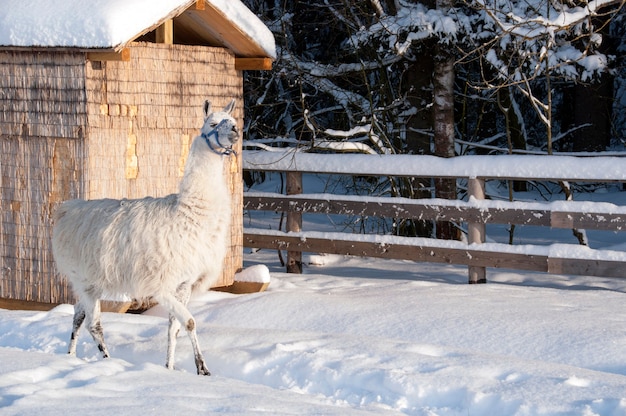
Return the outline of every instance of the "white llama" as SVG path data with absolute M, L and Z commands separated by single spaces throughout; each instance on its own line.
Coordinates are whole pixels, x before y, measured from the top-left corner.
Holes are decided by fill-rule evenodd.
M 224 160 L 233 153 L 232 146 L 239 139 L 235 121 L 230 115 L 235 104 L 234 99 L 223 111 L 211 113 L 209 101 L 204 104 L 205 120 L 200 135 L 193 140 L 178 193 L 161 198 L 148 197 L 134 200 L 73 200 L 64 202 L 55 213 L 52 244 L 53 253 L 59 271 L 68 277 L 78 298 L 75 310 L 68 354 L 75 355 L 79 330 L 84 320 L 88 321 L 88 330 L 105 358 L 110 356 L 104 341 L 99 298 L 109 295 L 127 295 L 137 299 L 152 298 L 169 310 L 168 346 L 166 367 L 173 370 L 176 337 L 182 323 L 186 329 L 192 344 L 198 374 L 209 375 L 197 338 L 195 320 L 186 307 L 193 289 L 205 290 L 219 278 L 225 255 L 231 215 L 230 195 L 223 172 Z

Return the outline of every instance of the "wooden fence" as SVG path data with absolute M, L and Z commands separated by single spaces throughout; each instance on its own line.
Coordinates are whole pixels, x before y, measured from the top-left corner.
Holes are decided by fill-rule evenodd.
M 244 246 L 256 248 L 274 248 L 288 251 L 291 263 L 297 262 L 297 252 L 311 252 L 398 259 L 468 265 L 470 283 L 486 283 L 486 267 L 517 269 L 561 274 L 626 277 L 626 252 L 594 249 L 576 244 L 528 245 L 513 245 L 498 243 L 486 243 L 486 224 L 516 224 L 571 229 L 626 231 L 626 206 L 585 201 L 531 202 L 485 200 L 485 181 L 490 179 L 507 180 L 595 182 L 626 182 L 626 159 L 613 157 L 580 158 L 565 156 L 469 156 L 445 159 L 422 156 L 392 155 L 377 156 L 352 154 L 334 155 L 245 151 L 243 169 L 288 172 L 292 178 L 305 173 L 442 178 L 463 178 L 468 181 L 468 201 L 454 200 L 345 196 L 329 194 L 303 194 L 287 179 L 287 194 L 244 192 L 244 209 L 285 212 L 293 217 L 287 221 L 288 232 L 244 227 Z M 323 214 L 344 214 L 380 217 L 467 223 L 468 242 L 439 240 L 430 238 L 303 231 L 299 229 L 299 216 L 305 212 Z

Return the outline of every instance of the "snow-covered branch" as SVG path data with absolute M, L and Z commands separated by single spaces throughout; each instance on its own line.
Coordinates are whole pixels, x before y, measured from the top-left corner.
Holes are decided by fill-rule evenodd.
M 362 28 L 349 39 L 349 43 L 357 48 L 364 47 L 374 41 L 384 44 L 389 51 L 400 56 L 406 55 L 416 43 L 432 37 L 440 38 L 446 43 L 456 38 L 463 33 L 468 33 L 470 26 L 470 19 L 460 10 L 451 10 L 447 13 L 441 10 L 427 8 L 424 4 L 402 2 L 395 15 L 386 15 L 380 18 L 379 21 L 368 27 Z
M 500 29 L 504 33 L 508 33 L 526 40 L 541 38 L 545 36 L 553 36 L 560 31 L 568 31 L 579 25 L 587 25 L 590 18 L 598 15 L 599 11 L 607 7 L 620 4 L 624 0 L 595 0 L 580 6 L 571 7 L 564 3 L 536 1 L 513 2 L 498 0 L 474 0 L 475 5 L 486 13 Z M 545 14 L 539 14 L 540 9 Z

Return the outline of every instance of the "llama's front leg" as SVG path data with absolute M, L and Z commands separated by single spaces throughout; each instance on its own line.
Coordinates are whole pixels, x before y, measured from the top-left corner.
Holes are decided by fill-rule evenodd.
M 103 331 L 101 323 L 101 314 L 100 301 L 97 299 L 92 303 L 91 308 L 86 307 L 85 309 L 88 317 L 88 330 L 96 343 L 104 358 L 109 358 L 109 353 L 105 344 L 104 339 Z
M 168 345 L 166 363 L 166 368 L 170 369 L 174 369 L 175 353 L 176 346 L 181 324 L 170 311 L 169 317 L 168 338 Z M 191 296 L 191 289 L 190 285 L 186 283 L 182 283 L 178 287 L 174 296 L 181 303 L 186 306 Z
M 157 301 L 164 306 L 168 308 L 170 314 L 174 315 L 179 322 L 184 325 L 190 339 L 194 353 L 195 364 L 199 375 L 210 375 L 200 348 L 196 331 L 196 324 L 194 319 L 183 303 L 176 299 L 176 297 L 170 294 L 163 294 L 157 298 Z
M 69 346 L 68 350 L 68 354 L 74 356 L 76 355 L 76 351 L 77 341 L 79 334 L 80 328 L 83 323 L 85 319 L 85 312 L 83 307 L 81 303 L 77 302 L 74 307 L 74 312 L 72 332 L 70 338 Z

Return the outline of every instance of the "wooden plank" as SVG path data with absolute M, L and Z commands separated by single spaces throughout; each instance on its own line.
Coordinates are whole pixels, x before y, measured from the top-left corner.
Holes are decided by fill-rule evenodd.
M 437 201 L 428 199 L 416 200 L 409 202 L 400 202 L 392 198 L 378 198 L 375 203 L 361 200 L 334 198 L 330 200 L 315 199 L 305 196 L 300 197 L 279 195 L 273 196 L 252 196 L 244 194 L 244 209 L 264 211 L 296 211 L 320 214 L 331 214 L 350 215 L 392 218 L 410 218 L 420 220 L 445 220 L 461 222 L 480 222 L 487 223 L 535 225 L 550 226 L 550 210 L 498 209 L 487 210 L 483 208 L 457 206 L 451 205 L 439 205 Z
M 626 215 L 622 214 L 612 214 L 588 212 L 584 213 L 574 212 L 563 212 L 555 211 L 550 213 L 550 226 L 557 228 L 572 228 L 617 231 L 626 231 Z
M 244 294 L 257 293 L 262 292 L 266 290 L 270 283 L 268 282 L 243 282 L 235 281 L 232 285 L 228 286 L 216 287 L 210 289 L 214 291 L 226 292 L 234 294 Z
M 356 256 L 406 260 L 485 267 L 505 268 L 545 272 L 548 271 L 547 262 L 547 257 L 534 255 L 476 250 L 470 248 L 464 249 L 439 247 L 435 245 L 383 244 L 352 240 L 333 240 L 287 235 L 264 234 L 244 230 L 244 247 L 261 248 L 312 252 Z
M 409 260 L 427 262 L 467 265 L 473 267 L 487 267 L 544 272 L 556 274 L 626 278 L 626 268 L 623 262 L 606 260 L 565 258 L 559 258 L 528 254 L 514 253 L 503 251 L 489 251 L 477 250 L 469 247 L 465 249 L 440 247 L 435 245 L 382 244 L 353 240 L 331 240 L 320 238 L 305 238 L 298 236 L 267 234 L 244 231 L 244 247 L 290 250 L 368 257 Z
M 555 212 L 550 212 L 550 222 L 552 227 L 559 228 L 574 228 L 574 218 L 571 213 Z
M 580 275 L 626 278 L 626 266 L 623 262 L 603 260 L 584 259 L 564 258 L 548 258 L 548 271 L 555 274 Z
M 156 28 L 155 33 L 156 39 L 156 43 L 163 44 L 173 44 L 173 19 L 168 19 L 163 22 L 160 26 Z
M 91 61 L 121 61 L 126 62 L 130 61 L 131 53 L 129 48 L 124 48 L 119 51 L 113 51 L 91 52 L 87 52 L 87 59 Z
M 283 212 L 295 211 L 322 214 L 331 214 L 426 220 L 446 220 L 460 222 L 467 222 L 527 225 L 569 229 L 574 228 L 614 231 L 626 231 L 626 215 L 622 214 L 559 212 L 552 212 L 548 209 L 500 208 L 480 208 L 463 206 L 443 205 L 433 200 L 414 200 L 409 203 L 397 201 L 391 198 L 379 198 L 373 203 L 351 199 L 334 198 L 330 200 L 313 199 L 305 196 L 293 196 L 275 195 L 261 196 L 255 195 L 251 196 L 244 193 L 244 209 Z M 388 202 L 381 200 L 388 199 Z
M 269 58 L 235 58 L 235 69 L 240 71 L 247 70 L 272 70 L 273 60 Z
M 43 302 L 27 301 L 15 299 L 0 298 L 0 309 L 17 310 L 47 311 L 49 311 L 60 304 L 54 303 L 47 303 Z
M 257 40 L 253 38 L 238 25 L 232 21 L 232 16 L 227 15 L 219 8 L 215 6 L 210 2 L 203 1 L 202 4 L 196 3 L 195 7 L 190 8 L 175 18 L 177 25 L 177 37 L 179 34 L 179 28 L 181 28 L 189 35 L 201 39 L 209 45 L 216 46 L 223 46 L 231 50 L 238 57 L 269 57 L 267 52 Z
M 134 303 L 131 301 L 120 301 L 100 300 L 101 311 L 103 312 L 126 313 L 132 305 Z
M 53 303 L 30 301 L 12 299 L 0 298 L 0 309 L 19 310 L 48 311 L 59 305 L 59 303 Z M 130 307 L 132 302 L 126 302 L 101 300 L 101 308 L 102 312 L 108 312 L 125 313 Z
M 550 226 L 550 210 L 498 209 L 487 210 L 482 208 L 447 205 L 440 205 L 437 201 L 425 199 L 411 201 L 410 203 L 397 201 L 392 198 L 379 198 L 376 202 L 366 203 L 361 200 L 357 200 L 334 198 L 330 200 L 313 199 L 309 197 L 285 196 L 252 196 L 244 194 L 244 209 L 283 212 L 296 211 L 323 214 L 332 214 L 366 216 L 423 220 L 447 220 L 461 222 L 470 222 L 513 223 L 527 225 Z M 389 201 L 381 201 L 385 199 Z

